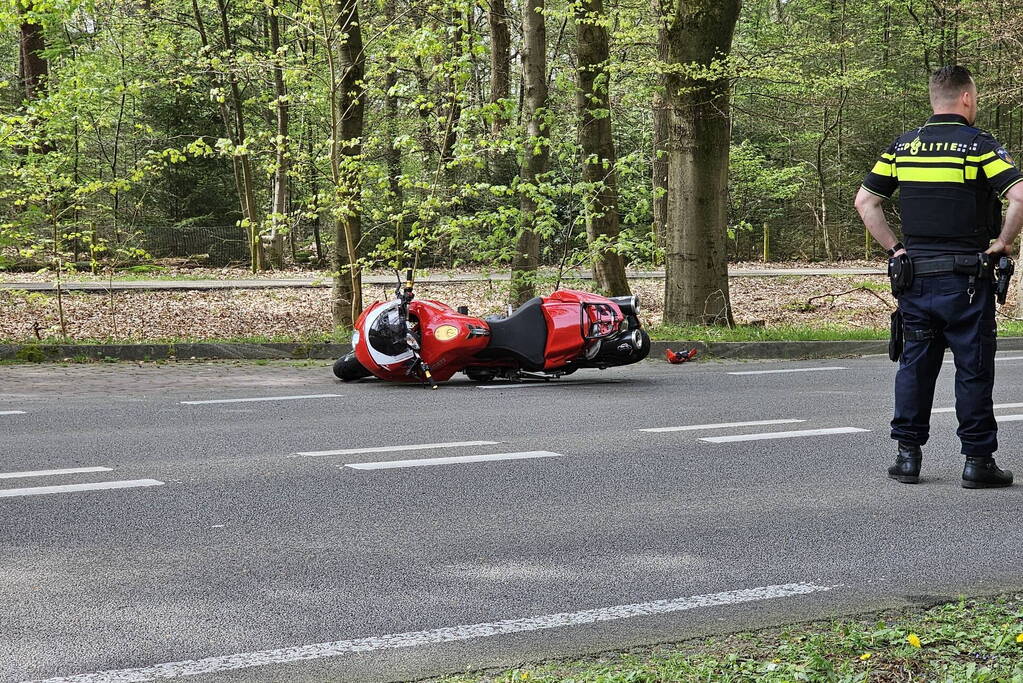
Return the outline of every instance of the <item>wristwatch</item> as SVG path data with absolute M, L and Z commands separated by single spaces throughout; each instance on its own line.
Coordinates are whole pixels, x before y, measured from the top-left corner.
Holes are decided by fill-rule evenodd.
M 892 258 L 899 250 L 903 250 L 906 248 L 901 241 L 896 243 L 893 247 L 887 250 L 887 254 Z

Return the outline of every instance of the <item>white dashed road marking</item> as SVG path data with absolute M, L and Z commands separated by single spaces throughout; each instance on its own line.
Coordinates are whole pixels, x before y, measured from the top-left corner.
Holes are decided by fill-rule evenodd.
M 25 411 L 14 410 L 11 410 L 7 411 L 0 411 L 0 416 L 7 415 L 21 415 L 26 414 Z
M 103 467 L 83 467 L 81 468 L 76 468 L 45 470 L 0 473 L 0 479 L 28 478 L 33 477 L 49 476 L 73 474 L 103 472 L 112 471 L 111 468 Z
M 330 398 L 342 397 L 341 395 L 335 394 L 321 394 L 317 395 L 284 396 L 224 399 L 189 401 L 181 401 L 180 403 L 184 405 L 195 405 L 216 404 L 250 402 L 259 402 L 293 400 Z
M 42 495 L 113 489 L 120 489 L 159 486 L 164 485 L 164 482 L 150 479 L 117 481 L 51 486 L 11 489 L 0 489 L 0 498 Z
M 810 583 L 792 583 L 602 608 L 529 617 L 340 641 L 329 642 L 167 663 L 131 669 L 111 670 L 49 679 L 34 683 L 125 683 L 210 674 L 256 667 L 330 658 L 347 654 L 423 646 L 504 635 L 578 626 L 759 601 L 813 594 L 832 590 L 838 586 L 823 586 Z
M 996 362 L 1011 361 L 1016 361 L 1023 360 L 1023 356 L 1012 356 L 1008 357 L 996 357 L 995 360 Z M 943 364 L 954 364 L 954 359 L 950 359 L 945 361 L 944 359 Z
M 795 431 L 733 435 L 717 437 L 705 437 L 699 440 L 714 443 L 722 443 L 791 438 L 843 434 L 861 433 L 871 431 L 865 429 L 849 427 L 818 429 Z
M 803 368 L 782 369 L 774 370 L 740 371 L 726 373 L 730 375 L 754 375 L 775 374 L 792 373 L 815 372 L 830 371 L 847 370 L 848 368 L 835 366 L 837 367 Z
M 1019 408 L 1023 408 L 1023 403 L 1007 403 L 1005 404 L 997 404 L 993 405 L 993 409 Z M 955 407 L 946 407 L 944 408 L 939 408 L 932 410 L 932 414 L 943 413 L 955 413 Z
M 531 451 L 529 452 L 506 453 L 479 455 L 408 460 L 348 464 L 344 467 L 362 470 L 373 470 L 455 464 L 541 458 L 562 457 L 561 454 L 545 451 Z
M 776 420 L 771 420 L 740 422 L 694 425 L 671 427 L 649 428 L 638 429 L 637 431 L 653 433 L 706 430 L 738 427 L 801 423 L 807 421 L 798 419 L 780 419 Z
M 1023 414 L 1018 414 L 1014 415 L 1009 415 L 997 416 L 996 419 L 997 423 L 1008 422 L 1023 421 Z
M 412 451 L 494 445 L 500 443 L 491 441 L 468 441 L 464 442 L 457 442 L 426 444 L 421 444 L 394 446 L 363 448 L 336 450 L 316 451 L 298 452 L 297 456 L 310 456 L 308 457 L 346 455 L 387 452 Z

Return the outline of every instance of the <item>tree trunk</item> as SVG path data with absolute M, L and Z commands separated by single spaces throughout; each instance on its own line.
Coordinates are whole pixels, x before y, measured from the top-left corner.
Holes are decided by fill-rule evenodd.
M 395 90 L 398 80 L 398 56 L 392 52 L 387 55 L 387 69 L 384 81 L 384 127 L 385 131 L 384 150 L 384 157 L 387 169 L 390 195 L 390 215 L 395 224 L 395 249 L 398 255 L 403 255 L 406 236 L 403 222 L 404 194 L 401 183 L 402 169 L 402 159 L 401 150 L 394 144 L 399 132 L 399 102 Z M 385 7 L 385 16 L 389 25 L 395 21 L 396 0 L 387 0 Z
M 523 158 L 520 170 L 520 201 L 521 225 L 512 262 L 512 277 L 509 304 L 520 305 L 535 295 L 535 278 L 539 263 L 539 236 L 536 230 L 537 194 L 537 178 L 546 171 L 549 153 L 549 133 L 542 119 L 542 111 L 546 106 L 548 96 L 546 54 L 546 31 L 543 0 L 525 0 L 523 11 L 522 85 L 523 93 L 523 116 L 526 122 L 526 132 Z
M 46 48 L 42 25 L 29 17 L 27 12 L 34 9 L 34 2 L 29 0 L 27 7 L 22 3 L 17 5 L 21 14 L 20 33 L 20 56 L 19 69 L 26 101 L 31 102 L 37 99 L 42 93 L 45 86 L 45 80 L 48 76 L 48 61 L 43 55 Z
M 442 133 L 440 149 L 440 160 L 442 165 L 446 165 L 454 161 L 454 150 L 458 136 L 458 126 L 460 122 L 462 111 L 462 88 L 459 82 L 459 71 L 463 68 L 461 63 L 464 53 L 467 21 L 467 17 L 460 9 L 454 9 L 451 14 L 451 20 L 455 25 L 451 55 L 449 61 L 449 69 L 445 84 L 447 102 L 444 119 L 444 129 Z
M 500 139 L 506 126 L 511 123 L 514 119 L 508 107 L 508 101 L 511 96 L 511 35 L 508 22 L 508 10 L 505 0 L 491 0 L 488 13 L 491 35 L 490 66 L 490 89 L 488 101 L 494 109 L 493 119 L 491 123 L 491 136 L 495 142 Z M 502 152 L 496 150 L 489 155 L 489 170 L 492 182 L 498 185 L 509 185 L 517 171 L 514 152 Z
M 619 221 L 615 147 L 612 135 L 609 93 L 610 86 L 608 33 L 604 23 L 606 19 L 602 0 L 579 0 L 576 6 L 578 69 L 577 109 L 579 118 L 579 140 L 582 158 L 582 178 L 587 187 L 585 214 L 588 240 L 594 250 L 592 267 L 594 279 L 599 289 L 612 296 L 631 295 L 622 256 L 616 250 L 620 230 Z
M 264 252 L 260 236 L 260 222 L 255 200 L 255 180 L 250 155 L 246 152 L 239 155 L 240 179 L 240 190 L 250 249 L 251 268 L 254 273 L 265 269 Z M 245 145 L 246 138 L 243 105 L 240 86 L 235 72 L 231 69 L 228 76 L 234 119 L 234 129 L 236 133 L 236 144 Z M 220 22 L 225 46 L 233 61 L 234 45 L 228 17 L 228 13 L 225 0 L 217 0 Z
M 667 230 L 667 209 L 668 205 L 667 188 L 668 163 L 667 158 L 667 142 L 669 126 L 669 111 L 667 99 L 667 76 L 663 73 L 659 76 L 652 100 L 653 113 L 652 157 L 652 200 L 653 230 L 655 245 L 664 249 Z M 653 0 L 654 15 L 658 25 L 658 58 L 661 63 L 666 63 L 669 57 L 668 52 L 667 29 L 662 18 L 661 0 Z
M 491 126 L 491 134 L 496 139 L 500 136 L 504 128 L 511 120 L 506 114 L 505 102 L 510 96 L 511 70 L 510 59 L 511 39 L 508 23 L 506 0 L 491 0 L 488 12 L 488 17 L 491 33 L 490 68 L 490 86 L 489 101 L 496 109 Z
M 733 324 L 729 298 L 726 235 L 727 181 L 730 135 L 730 82 L 725 76 L 697 78 L 688 76 L 684 70 L 668 75 L 669 129 L 668 142 L 668 233 L 666 248 L 665 323 Z M 742 0 L 700 0 L 676 3 L 666 34 L 671 65 L 707 67 L 726 57 L 730 49 Z
M 29 12 L 36 9 L 34 0 L 16 4 L 21 17 L 19 35 L 20 39 L 19 73 L 26 102 L 30 103 L 36 100 L 44 94 L 49 73 L 49 64 L 44 54 L 46 46 L 42 25 L 29 16 Z M 43 154 L 53 151 L 53 146 L 44 133 L 36 143 L 33 151 Z M 18 152 L 28 152 L 27 148 Z
M 276 121 L 275 162 L 273 181 L 273 198 L 271 210 L 271 228 L 273 261 L 276 268 L 284 269 L 284 234 L 288 229 L 288 212 L 290 159 L 288 150 L 290 118 L 287 88 L 284 79 L 284 68 L 285 58 L 280 52 L 281 46 L 279 9 L 281 0 L 276 0 L 274 7 L 269 14 L 270 44 L 274 62 L 273 69 Z
M 231 159 L 234 181 L 239 204 L 240 213 L 243 219 L 247 218 L 248 214 L 243 186 L 242 169 L 239 157 L 232 155 Z M 218 109 L 224 129 L 224 136 L 235 144 L 240 144 L 234 131 L 229 111 L 225 102 L 218 100 Z M 204 51 L 208 52 L 211 48 L 208 34 L 198 4 L 198 0 L 192 0 L 193 14 Z M 222 78 L 218 77 L 216 81 L 221 82 Z M 251 240 L 249 240 L 251 254 Z
M 335 105 L 336 109 L 337 129 L 334 133 L 334 169 L 339 201 L 333 248 L 335 273 L 332 309 L 335 326 L 351 329 L 362 310 L 362 286 L 358 252 L 361 239 L 361 162 L 365 104 L 365 58 L 359 13 L 358 0 L 341 0 L 337 5 L 340 17 L 341 34 L 345 36 L 338 50 L 338 67 L 340 74 Z

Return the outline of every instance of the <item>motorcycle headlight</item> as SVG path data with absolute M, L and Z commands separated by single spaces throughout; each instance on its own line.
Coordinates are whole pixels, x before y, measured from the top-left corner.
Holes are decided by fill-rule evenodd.
M 360 340 L 360 334 L 358 330 L 353 332 L 351 339 L 351 344 L 354 349 L 358 344 Z

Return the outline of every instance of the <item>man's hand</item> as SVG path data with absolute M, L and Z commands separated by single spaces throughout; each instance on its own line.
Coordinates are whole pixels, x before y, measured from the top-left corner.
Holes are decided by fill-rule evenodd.
M 1003 242 L 1001 238 L 997 238 L 989 247 L 985 252 L 987 254 L 1004 254 L 1008 253 L 1008 249 L 1007 245 Z

